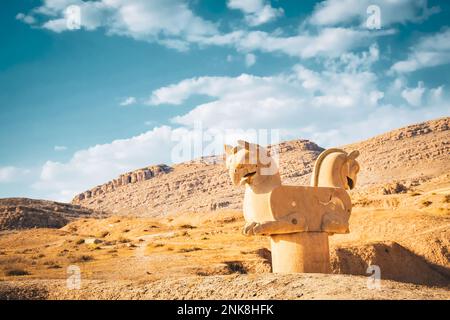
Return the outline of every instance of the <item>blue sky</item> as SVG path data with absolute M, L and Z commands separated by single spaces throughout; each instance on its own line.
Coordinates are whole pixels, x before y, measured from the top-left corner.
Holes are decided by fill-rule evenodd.
M 237 130 L 278 129 L 281 139 L 308 138 L 327 148 L 363 139 L 403 125 L 449 115 L 450 47 L 450 3 L 446 1 L 400 0 L 291 1 L 247 0 L 147 0 L 104 0 L 92 1 L 70 0 L 5 0 L 0 6 L 0 197 L 21 196 L 68 201 L 76 193 L 113 178 L 122 172 L 155 163 L 173 163 L 177 137 L 189 137 L 198 123 L 205 130 L 234 137 L 240 134 L 228 134 Z M 381 28 L 368 28 L 367 21 L 373 14 L 366 9 L 373 4 L 379 7 Z M 80 28 L 71 29 L 67 8 L 75 4 L 80 10 Z

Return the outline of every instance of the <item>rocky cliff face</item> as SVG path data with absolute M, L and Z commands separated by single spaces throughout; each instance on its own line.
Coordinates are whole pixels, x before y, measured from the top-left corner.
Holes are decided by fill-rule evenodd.
M 123 174 L 121 174 L 118 178 L 93 188 L 93 189 L 86 191 L 76 196 L 72 202 L 75 203 L 79 203 L 84 200 L 98 196 L 102 194 L 110 192 L 115 190 L 120 187 L 128 184 L 132 184 L 137 183 L 157 177 L 162 174 L 169 173 L 173 168 L 163 164 L 159 165 L 151 166 Z
M 210 211 L 221 209 L 240 209 L 243 195 L 243 188 L 233 187 L 220 157 L 214 157 L 179 164 L 169 167 L 164 165 L 143 169 L 122 175 L 117 179 L 75 197 L 73 203 L 97 210 L 118 214 L 124 214 L 157 216 L 175 212 Z M 450 117 L 409 126 L 389 132 L 364 141 L 341 147 L 349 151 L 358 149 L 362 155 L 357 159 L 361 165 L 357 190 L 364 190 L 374 185 L 403 181 L 406 186 L 420 183 L 434 177 L 450 171 Z M 305 140 L 294 140 L 281 143 L 275 146 L 279 153 L 280 171 L 284 184 L 308 185 L 314 162 L 323 149 L 311 141 Z
M 49 201 L 28 199 L 24 198 L 7 198 L 5 199 L 0 199 L 0 230 L 39 228 L 60 228 L 76 218 L 100 217 L 104 215 L 91 209 L 84 208 L 78 205 L 74 205 Z
M 450 171 L 450 117 L 439 119 L 412 125 L 383 134 L 364 141 L 344 146 L 344 149 L 350 150 L 357 149 L 362 153 L 358 159 L 362 165 L 362 170 L 358 177 L 360 187 L 367 187 L 371 185 L 401 181 L 407 186 L 425 181 Z

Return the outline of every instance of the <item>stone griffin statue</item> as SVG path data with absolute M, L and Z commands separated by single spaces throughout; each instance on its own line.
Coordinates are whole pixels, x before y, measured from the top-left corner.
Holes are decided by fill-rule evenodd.
M 244 235 L 267 235 L 271 238 L 272 260 L 272 272 L 289 273 L 302 272 L 325 273 L 331 273 L 329 254 L 328 236 L 337 233 L 349 233 L 348 221 L 351 213 L 351 200 L 345 189 L 354 189 L 360 167 L 356 159 L 359 154 L 358 150 L 348 153 L 340 149 L 329 149 L 320 154 L 316 161 L 311 181 L 311 186 L 294 186 L 282 185 L 281 179 L 276 161 L 269 155 L 268 150 L 258 145 L 239 140 L 237 147 L 225 145 L 226 165 L 231 179 L 234 185 L 245 185 L 245 193 L 243 205 L 244 216 L 246 223 L 243 230 Z

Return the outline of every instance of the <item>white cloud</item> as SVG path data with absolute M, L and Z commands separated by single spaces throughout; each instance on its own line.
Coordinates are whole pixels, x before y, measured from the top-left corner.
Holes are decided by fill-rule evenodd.
M 135 104 L 137 101 L 138 100 L 134 97 L 131 96 L 126 98 L 120 102 L 120 106 L 129 106 Z
M 14 177 L 18 169 L 14 167 L 10 166 L 8 167 L 0 167 L 0 183 L 10 182 Z
M 7 166 L 3 167 L 0 167 L 0 183 L 12 183 L 21 182 L 25 176 L 29 174 L 31 170 L 16 167 L 14 166 Z
M 439 87 L 431 89 L 429 95 L 430 103 L 439 104 L 443 103 L 442 102 L 443 96 L 443 90 L 444 86 L 439 86 Z
M 283 8 L 273 8 L 268 1 L 262 0 L 228 0 L 227 5 L 230 9 L 236 9 L 241 11 L 244 13 L 246 22 L 251 26 L 256 26 L 267 23 L 276 19 L 284 14 Z
M 417 87 L 411 88 L 406 86 L 403 80 L 398 80 L 394 83 L 394 87 L 396 87 L 396 91 L 401 90 L 401 95 L 408 103 L 410 105 L 414 107 L 420 107 L 424 105 L 429 105 L 434 106 L 445 105 L 444 92 L 443 90 L 444 86 L 441 86 L 434 88 L 429 89 L 425 87 L 424 83 L 421 81 L 418 82 Z
M 364 109 L 358 107 L 362 105 L 368 110 L 375 107 L 382 94 L 375 86 L 375 76 L 367 71 L 357 74 L 335 73 L 318 73 L 297 65 L 295 72 L 289 74 L 270 77 L 258 77 L 244 74 L 238 77 L 217 79 L 206 77 L 192 80 L 193 87 L 186 86 L 185 90 L 192 89 L 191 94 L 206 94 L 217 99 L 198 106 L 188 113 L 174 118 L 173 122 L 184 125 L 192 125 L 200 119 L 206 127 L 234 128 L 294 128 L 300 126 L 308 126 L 314 123 L 320 127 L 322 123 L 341 121 L 358 113 L 364 113 Z M 200 91 L 194 87 L 197 82 L 203 83 L 203 87 Z M 190 95 L 185 91 L 184 96 Z M 220 86 L 220 90 L 214 89 Z
M 247 67 L 251 67 L 252 66 L 256 63 L 256 59 L 257 59 L 255 55 L 250 53 L 248 53 L 247 55 L 246 53 L 245 59 L 245 63 Z
M 26 24 L 33 24 L 37 21 L 36 20 L 33 16 L 22 14 L 24 13 L 19 13 L 16 15 L 16 19 L 25 23 Z
M 148 102 L 155 105 L 168 104 L 180 105 L 192 96 L 201 95 L 210 97 L 209 102 L 198 105 L 186 114 L 173 118 L 171 122 L 192 128 L 196 122 L 201 121 L 204 127 L 225 129 L 234 128 L 282 128 L 285 136 L 310 138 L 325 146 L 337 145 L 365 138 L 378 133 L 401 126 L 410 122 L 426 120 L 445 115 L 450 111 L 450 105 L 443 100 L 443 87 L 427 90 L 422 82 L 415 88 L 406 88 L 402 79 L 397 79 L 387 98 L 379 87 L 382 82 L 370 69 L 379 58 L 378 46 L 372 45 L 368 51 L 357 54 L 347 54 L 335 59 L 328 60 L 322 71 L 316 71 L 300 65 L 295 66 L 290 72 L 264 77 L 245 74 L 235 77 L 200 77 L 188 79 L 154 90 Z M 411 105 L 416 107 L 413 109 L 401 101 L 402 97 Z M 395 91 L 395 107 L 390 103 Z
M 52 198 L 60 200 L 68 200 L 77 193 L 112 179 L 125 172 L 151 164 L 164 163 L 170 163 L 171 157 L 171 149 L 175 143 L 172 139 L 172 134 L 177 131 L 186 129 L 172 129 L 169 127 L 158 127 L 140 135 L 127 139 L 116 140 L 110 143 L 101 145 L 97 145 L 84 150 L 77 151 L 68 162 L 62 163 L 60 162 L 48 161 L 44 164 L 40 173 L 39 180 L 33 184 L 33 188 L 43 193 L 50 194 Z
M 380 7 L 381 23 L 381 27 L 385 28 L 397 23 L 403 24 L 409 22 L 417 23 L 427 19 L 430 15 L 439 12 L 440 8 L 436 7 L 429 8 L 427 4 L 427 0 L 398 0 L 394 1 L 390 0 L 326 0 L 317 4 L 309 20 L 310 23 L 321 26 L 329 26 L 346 25 L 356 23 L 362 26 L 368 18 L 367 9 L 370 5 L 376 5 Z
M 64 10 L 70 5 L 78 5 L 81 10 L 81 27 L 87 30 L 95 30 L 103 27 L 108 35 L 118 35 L 130 37 L 137 40 L 158 42 L 166 46 L 180 50 L 185 50 L 189 44 L 185 39 L 188 35 L 199 36 L 213 35 L 217 33 L 217 28 L 215 24 L 205 20 L 193 13 L 188 4 L 180 0 L 105 0 L 93 1 L 71 0 L 45 0 L 43 5 L 34 9 L 31 14 L 44 15 L 47 19 L 41 27 L 57 32 L 67 31 L 67 17 Z
M 340 70 L 344 70 L 347 72 L 355 72 L 365 70 L 370 70 L 373 64 L 378 61 L 380 56 L 378 44 L 374 43 L 369 47 L 368 51 L 364 51 L 359 53 L 355 53 L 351 52 L 341 54 L 338 58 L 332 59 L 325 59 L 324 64 L 326 69 L 336 71 Z
M 365 69 L 367 65 L 359 60 L 364 59 L 376 61 L 377 52 L 376 48 L 371 48 L 369 53 L 351 57 L 359 63 L 347 57 L 345 62 L 352 62 L 353 67 L 348 70 L 339 71 L 337 66 L 346 63 L 336 63 L 334 71 L 332 68 L 319 72 L 297 65 L 290 72 L 267 77 L 261 77 L 245 74 L 235 77 L 202 77 L 187 79 L 175 84 L 155 90 L 148 101 L 152 105 L 169 104 L 180 105 L 191 96 L 202 95 L 212 97 L 212 101 L 199 105 L 186 114 L 175 117 L 172 122 L 186 126 L 193 126 L 196 121 L 201 121 L 205 127 L 228 128 L 294 128 L 315 126 L 318 131 L 323 130 L 323 126 L 329 123 L 345 122 L 356 117 L 360 119 L 377 106 L 383 97 L 383 93 L 377 87 L 377 78 L 375 74 Z
M 244 53 L 255 51 L 274 53 L 282 53 L 290 56 L 302 58 L 327 57 L 336 57 L 357 48 L 365 47 L 376 37 L 394 34 L 394 30 L 388 29 L 380 31 L 376 31 L 357 28 L 327 27 L 313 32 L 303 30 L 291 35 L 284 35 L 278 30 L 272 33 L 260 31 L 235 30 L 228 33 L 221 33 L 215 23 L 206 20 L 194 14 L 183 0 L 171 0 L 167 1 L 159 0 L 148 1 L 142 0 L 106 0 L 92 1 L 70 0 L 45 0 L 43 5 L 31 11 L 30 15 L 43 15 L 47 20 L 41 26 L 55 32 L 62 32 L 68 30 L 64 11 L 69 4 L 79 5 L 81 9 L 81 28 L 88 30 L 102 29 L 109 35 L 116 35 L 125 36 L 142 41 L 156 42 L 167 47 L 182 51 L 188 50 L 193 43 L 199 46 L 231 46 Z M 241 10 L 257 20 L 252 23 L 262 23 L 273 18 L 269 13 L 274 11 L 279 12 L 264 1 L 260 0 L 250 1 L 230 1 L 227 5 Z
M 54 146 L 54 150 L 59 152 L 60 151 L 66 151 L 68 148 L 65 146 Z
M 59 33 L 60 33 L 67 30 L 67 23 L 65 19 L 53 19 L 55 20 L 50 20 L 46 22 L 42 25 L 43 28 L 48 29 L 54 32 Z
M 410 48 L 410 53 L 407 59 L 396 63 L 391 68 L 391 72 L 406 73 L 429 67 L 432 67 L 450 63 L 450 29 L 448 28 L 440 32 L 422 37 L 416 44 Z
M 419 82 L 417 87 L 415 88 L 405 88 L 401 93 L 402 97 L 411 105 L 417 107 L 421 105 L 422 103 L 422 98 L 425 92 L 425 90 L 423 82 Z
M 394 33 L 394 30 L 373 31 L 347 28 L 324 28 L 315 33 L 305 32 L 290 36 L 284 36 L 277 33 L 272 34 L 261 31 L 253 31 L 249 32 L 237 31 L 224 35 L 217 35 L 209 37 L 190 37 L 190 40 L 204 45 L 235 46 L 238 50 L 246 52 L 257 51 L 272 53 L 282 53 L 289 56 L 303 58 L 326 57 L 337 57 L 354 49 L 364 47 L 373 42 L 374 37 L 390 35 Z

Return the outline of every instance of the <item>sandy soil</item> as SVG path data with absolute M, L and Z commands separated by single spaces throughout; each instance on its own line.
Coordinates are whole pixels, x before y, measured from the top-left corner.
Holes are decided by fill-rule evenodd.
M 350 222 L 351 234 L 330 236 L 330 248 L 334 275 L 271 275 L 269 241 L 264 237 L 245 237 L 239 233 L 244 223 L 240 212 L 228 211 L 209 213 L 194 213 L 163 218 L 111 217 L 104 219 L 83 219 L 75 221 L 60 229 L 37 229 L 3 232 L 0 237 L 0 297 L 43 297 L 53 299 L 108 299 L 187 298 L 198 299 L 207 298 L 347 299 L 450 299 L 450 217 L 446 195 L 449 185 L 444 176 L 421 185 L 419 189 L 400 194 L 378 196 L 395 206 L 379 206 L 379 200 L 355 207 Z M 73 291 L 66 289 L 67 267 L 77 265 L 81 271 L 82 289 Z M 371 265 L 379 265 L 381 272 L 382 290 L 370 290 L 367 286 L 367 267 Z M 414 202 L 432 201 L 424 199 L 432 199 L 433 205 L 417 207 Z M 97 243 L 86 243 L 95 238 Z

